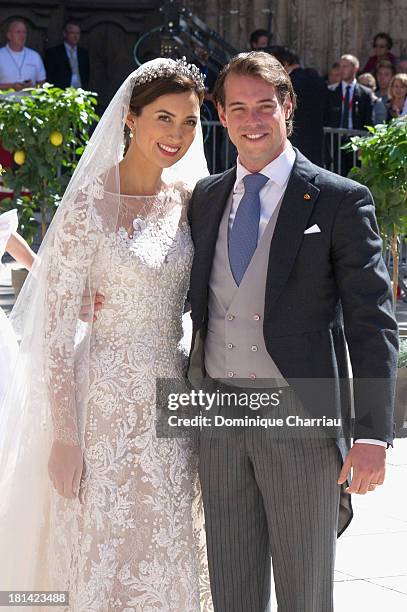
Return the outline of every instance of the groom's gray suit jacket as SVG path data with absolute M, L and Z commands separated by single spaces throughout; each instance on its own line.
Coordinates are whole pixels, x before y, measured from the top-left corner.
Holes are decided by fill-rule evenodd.
M 393 312 L 390 279 L 381 254 L 381 246 L 371 194 L 366 187 L 315 166 L 296 149 L 296 160 L 282 201 L 269 251 L 265 295 L 263 332 L 266 349 L 283 376 L 294 389 L 305 407 L 312 414 L 316 405 L 323 404 L 324 392 L 332 407 L 330 413 L 346 422 L 350 421 L 350 393 L 346 346 L 348 346 L 354 380 L 354 402 L 355 418 L 353 434 L 355 438 L 376 438 L 391 444 L 394 436 L 393 413 L 394 381 L 397 367 L 398 331 Z M 208 288 L 220 224 L 236 178 L 236 167 L 224 173 L 203 179 L 197 184 L 190 201 L 188 214 L 195 250 L 191 274 L 189 297 L 193 327 L 192 346 L 190 358 L 190 374 L 193 379 L 198 368 L 204 376 L 204 344 L 207 332 L 208 314 Z M 350 444 L 350 436 L 338 437 L 337 443 L 343 459 Z M 310 236 L 304 235 L 304 231 L 315 224 L 321 231 Z M 308 384 L 311 379 L 325 379 L 329 384 Z

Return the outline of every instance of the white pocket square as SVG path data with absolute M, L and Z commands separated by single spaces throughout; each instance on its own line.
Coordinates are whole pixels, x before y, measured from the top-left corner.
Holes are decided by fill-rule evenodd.
M 308 228 L 304 231 L 304 234 L 319 233 L 321 232 L 321 230 L 317 224 L 314 224 L 314 225 Z

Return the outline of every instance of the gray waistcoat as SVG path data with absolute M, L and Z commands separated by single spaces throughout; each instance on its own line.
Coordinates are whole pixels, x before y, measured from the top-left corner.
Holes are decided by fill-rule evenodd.
M 266 349 L 263 333 L 263 325 L 266 281 L 270 247 L 282 199 L 279 202 L 268 223 L 239 287 L 236 284 L 231 271 L 228 254 L 228 222 L 232 201 L 232 197 L 225 209 L 219 229 L 209 286 L 208 315 L 208 331 L 204 348 L 206 373 L 212 378 L 223 379 L 235 386 L 246 386 L 249 378 L 251 386 L 265 386 L 259 379 L 278 379 L 278 384 L 282 386 L 285 382 L 282 375 Z

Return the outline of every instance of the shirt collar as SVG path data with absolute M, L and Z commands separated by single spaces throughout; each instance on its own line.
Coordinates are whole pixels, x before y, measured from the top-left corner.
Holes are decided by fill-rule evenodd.
M 24 45 L 21 51 L 16 51 L 12 50 L 9 44 L 7 42 L 7 47 L 10 52 L 15 54 L 22 53 L 25 51 L 26 47 Z
M 344 81 L 341 82 L 342 87 L 342 91 L 344 95 L 346 92 L 346 88 L 349 84 L 351 88 L 350 92 L 351 91 L 352 92 L 356 84 L 356 79 L 354 79 L 351 83 L 347 83 Z
M 78 51 L 77 50 L 77 46 L 73 47 L 70 46 L 72 45 L 70 45 L 65 41 L 64 40 L 64 44 L 67 51 L 68 52 L 73 49 L 74 52 Z
M 287 145 L 280 155 L 258 172 L 266 176 L 280 187 L 283 188 L 287 182 L 292 170 L 296 157 L 295 152 L 290 142 L 287 140 Z M 238 157 L 237 162 L 237 169 L 236 180 L 234 186 L 234 191 L 244 189 L 243 182 L 243 178 L 250 173 L 241 163 Z

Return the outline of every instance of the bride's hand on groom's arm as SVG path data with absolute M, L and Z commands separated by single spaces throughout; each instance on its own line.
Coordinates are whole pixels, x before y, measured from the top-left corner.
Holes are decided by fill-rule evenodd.
M 97 313 L 103 309 L 105 297 L 97 291 L 93 299 L 89 292 L 85 292 L 83 296 L 82 301 L 81 307 L 79 315 L 80 320 L 86 322 L 92 319 L 93 323 L 97 318 Z
M 83 452 L 80 446 L 67 444 L 59 440 L 54 440 L 51 451 L 48 463 L 48 470 L 49 476 L 56 490 L 61 496 L 72 499 L 78 496 L 80 480 L 82 475 L 83 465 Z
M 350 486 L 345 491 L 349 493 L 365 494 L 366 492 L 375 490 L 376 486 L 383 484 L 385 476 L 385 470 L 386 452 L 385 447 L 367 443 L 361 444 L 354 444 L 348 453 L 346 457 L 338 479 L 338 485 L 345 482 L 352 468 L 352 478 Z

